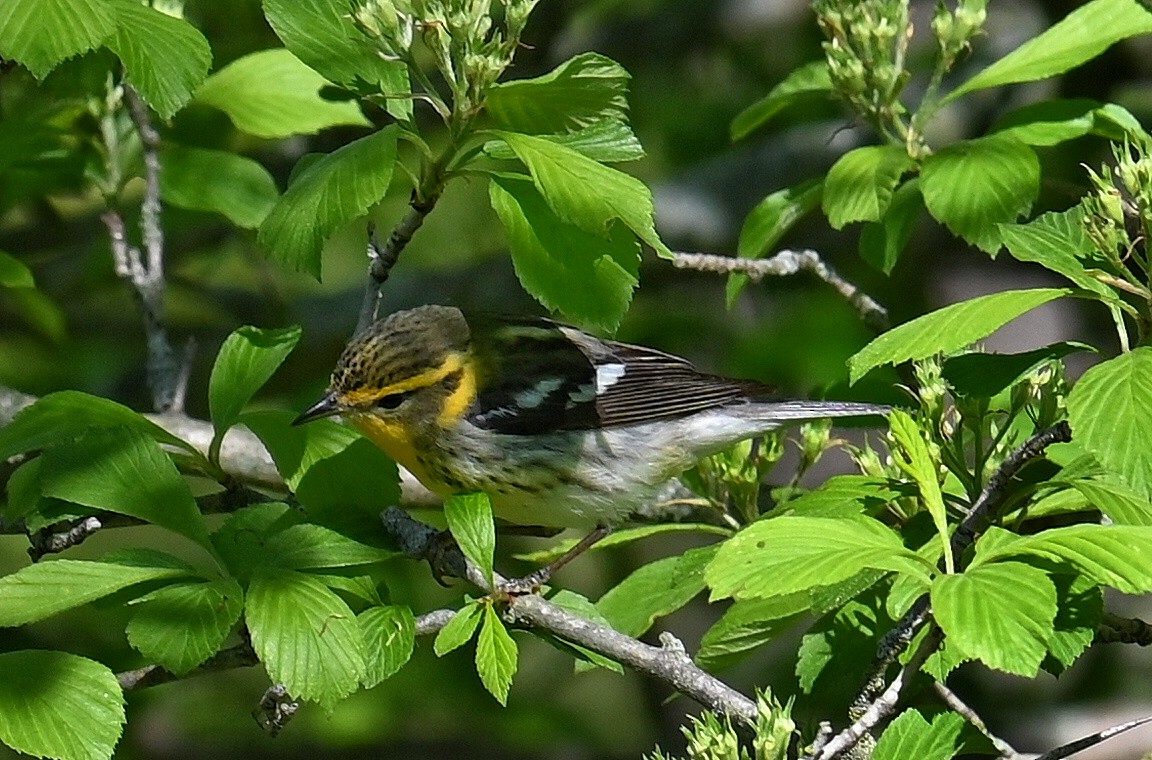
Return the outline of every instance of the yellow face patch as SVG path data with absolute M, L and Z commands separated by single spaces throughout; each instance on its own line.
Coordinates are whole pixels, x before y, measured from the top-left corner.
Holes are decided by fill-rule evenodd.
M 417 374 L 383 387 L 365 387 L 351 390 L 341 394 L 340 403 L 350 407 L 360 407 L 367 406 L 384 397 L 433 385 L 465 366 L 462 355 L 454 353 L 448 355 L 440 366 Z
M 460 419 L 476 398 L 477 394 L 477 386 L 475 370 L 471 364 L 462 364 L 460 379 L 456 387 L 445 401 L 437 420 L 438 424 L 442 427 L 448 427 Z
M 389 457 L 408 470 L 423 484 L 431 490 L 441 493 L 446 487 L 432 479 L 420 464 L 410 434 L 402 423 L 398 420 L 383 419 L 371 413 L 349 415 L 351 422 L 370 440 L 385 452 Z

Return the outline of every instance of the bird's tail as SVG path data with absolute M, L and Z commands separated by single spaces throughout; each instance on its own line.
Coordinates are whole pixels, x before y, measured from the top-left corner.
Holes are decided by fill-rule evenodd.
M 756 417 L 781 421 L 798 421 L 838 417 L 885 416 L 892 410 L 891 406 L 855 402 L 797 400 L 766 401 L 755 400 L 750 403 L 756 408 Z

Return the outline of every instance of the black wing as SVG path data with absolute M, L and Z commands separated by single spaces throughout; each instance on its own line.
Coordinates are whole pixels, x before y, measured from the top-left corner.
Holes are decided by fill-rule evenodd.
M 479 357 L 487 357 L 488 365 L 481 365 L 480 391 L 470 419 L 475 425 L 500 432 L 518 434 L 540 434 L 564 430 L 585 430 L 686 415 L 770 391 L 766 386 L 700 373 L 685 359 L 653 349 L 597 338 L 579 330 L 542 319 L 468 318 Z

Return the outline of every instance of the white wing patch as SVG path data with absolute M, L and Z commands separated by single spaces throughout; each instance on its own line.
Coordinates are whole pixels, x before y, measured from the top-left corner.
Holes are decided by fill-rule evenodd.
M 627 368 L 625 364 L 621 363 L 610 363 L 597 366 L 596 371 L 596 394 L 599 395 L 603 394 L 626 374 Z

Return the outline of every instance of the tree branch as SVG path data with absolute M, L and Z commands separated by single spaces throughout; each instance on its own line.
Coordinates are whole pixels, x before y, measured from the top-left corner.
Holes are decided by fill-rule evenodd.
M 1056 748 L 1040 756 L 1035 760 L 1061 760 L 1074 754 L 1101 743 L 1120 734 L 1147 724 L 1152 723 L 1152 715 L 1142 718 L 1127 722 L 1087 736 Z
M 149 665 L 133 670 L 118 673 L 116 677 L 123 691 L 139 690 L 179 680 L 258 664 L 258 658 L 249 643 L 245 642 L 218 652 L 201 665 L 189 672 L 181 676 L 173 673 L 156 664 Z
M 962 716 L 975 728 L 991 742 L 1003 760 L 1020 760 L 1021 756 L 1009 743 L 991 733 L 980 716 L 957 695 L 942 682 L 936 681 L 934 685 L 935 691 L 950 708 Z
M 368 256 L 370 260 L 368 279 L 362 304 L 356 332 L 361 332 L 376 320 L 383 288 L 400 254 L 410 241 L 434 207 L 441 194 L 437 191 L 420 200 L 414 192 L 407 214 L 392 231 L 383 249 L 378 248 L 374 225 L 369 228 Z

